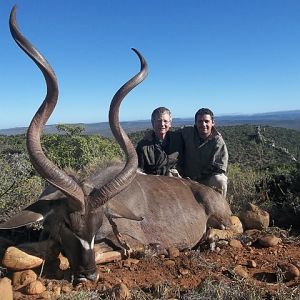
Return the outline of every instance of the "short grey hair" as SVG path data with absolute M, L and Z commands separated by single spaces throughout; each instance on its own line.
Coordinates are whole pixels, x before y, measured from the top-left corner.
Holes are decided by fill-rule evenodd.
M 170 117 L 170 121 L 172 121 L 172 117 L 171 112 L 168 108 L 164 107 L 159 107 L 155 109 L 154 109 L 151 115 L 151 123 L 152 121 L 152 124 L 155 119 L 163 114 L 168 114 Z

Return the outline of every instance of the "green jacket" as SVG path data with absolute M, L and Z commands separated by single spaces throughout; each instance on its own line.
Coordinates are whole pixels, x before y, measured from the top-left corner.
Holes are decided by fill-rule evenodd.
M 150 139 L 145 138 L 138 142 L 136 150 L 138 157 L 138 167 L 144 172 L 148 174 L 161 175 L 169 175 L 169 170 L 178 167 L 178 161 L 180 158 L 182 146 L 181 138 L 181 134 L 177 132 L 171 132 L 169 131 L 165 138 L 162 142 L 158 140 L 153 131 Z
M 204 180 L 215 174 L 224 173 L 227 171 L 228 161 L 228 153 L 226 145 L 220 133 L 214 128 L 213 128 L 211 136 L 205 140 L 201 140 L 198 134 L 197 128 L 194 126 L 187 126 L 178 130 L 181 132 L 184 146 L 183 161 L 183 176 L 199 181 Z

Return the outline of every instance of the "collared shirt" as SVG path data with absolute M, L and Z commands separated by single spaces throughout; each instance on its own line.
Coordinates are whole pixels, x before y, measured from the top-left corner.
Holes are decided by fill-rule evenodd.
M 206 139 L 200 139 L 196 126 L 187 126 L 180 129 L 182 136 L 184 145 L 183 164 L 183 176 L 199 181 L 204 180 L 215 174 L 225 173 L 227 171 L 228 161 L 228 153 L 226 145 L 220 133 L 214 128 L 212 130 L 212 134 Z

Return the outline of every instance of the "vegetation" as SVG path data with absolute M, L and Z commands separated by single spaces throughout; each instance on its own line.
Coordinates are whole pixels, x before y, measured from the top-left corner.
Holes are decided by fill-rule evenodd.
M 207 278 L 196 289 L 189 291 L 184 291 L 178 286 L 170 285 L 165 283 L 145 289 L 136 288 L 131 290 L 131 300 L 144 300 L 167 299 L 196 300 L 224 300 L 222 299 L 239 300 L 243 299 L 252 300 L 261 300 L 265 299 L 280 300 L 295 300 L 299 299 L 299 288 L 295 287 L 291 289 L 287 289 L 287 287 L 278 280 L 278 285 L 273 294 L 268 293 L 261 288 L 255 286 L 252 282 L 242 279 L 237 278 L 230 283 L 226 283 L 217 279 Z M 104 292 L 98 291 L 74 291 L 67 295 L 62 295 L 58 300 L 86 300 L 90 299 L 113 300 L 117 299 L 112 288 Z
M 270 211 L 276 219 L 278 210 L 283 209 L 289 214 L 293 214 L 296 220 L 295 212 L 300 212 L 300 179 L 299 162 L 300 132 L 294 130 L 267 126 L 262 128 L 252 125 L 242 125 L 238 126 L 227 126 L 218 128 L 226 142 L 230 156 L 228 174 L 229 181 L 228 186 L 228 199 L 234 212 L 238 212 L 250 201 L 256 203 Z M 15 136 L 0 136 L 0 165 L 1 169 L 0 180 L 0 207 L 3 212 L 0 217 L 0 221 L 8 218 L 13 213 L 35 200 L 43 188 L 44 183 L 29 162 L 24 135 Z M 57 128 L 63 134 L 47 134 L 42 137 L 42 144 L 46 155 L 61 169 L 71 168 L 77 171 L 88 168 L 102 162 L 117 158 L 123 159 L 123 152 L 115 141 L 95 135 L 88 136 L 84 134 L 84 128 L 80 126 L 59 124 Z M 135 145 L 144 136 L 146 131 L 140 131 L 129 135 Z M 284 180 L 277 179 L 283 176 Z M 278 223 L 283 223 L 287 220 L 283 220 Z
M 44 181 L 37 173 L 31 165 L 26 148 L 25 135 L 19 135 L 17 136 L 0 136 L 0 166 L 1 170 L 0 177 L 0 210 L 1 208 L 0 222 L 6 220 L 11 216 L 35 200 L 41 192 L 44 186 Z M 61 169 L 73 169 L 77 171 L 114 158 L 123 158 L 123 153 L 118 144 L 106 138 L 98 136 L 92 136 L 80 135 L 84 132 L 79 128 L 68 125 L 63 126 L 59 125 L 61 130 L 65 131 L 65 135 L 52 134 L 42 136 L 42 145 L 46 155 Z
M 300 212 L 300 171 L 299 156 L 300 132 L 288 129 L 269 127 L 263 128 L 258 136 L 257 126 L 247 125 L 229 126 L 219 128 L 227 144 L 230 156 L 228 175 L 229 180 L 228 189 L 228 199 L 235 214 L 249 202 L 253 202 L 266 209 L 270 212 L 274 222 L 282 225 L 300 227 L 298 216 Z M 0 136 L 0 211 L 0 222 L 6 220 L 13 214 L 35 200 L 43 189 L 44 181 L 36 172 L 29 161 L 24 134 L 15 136 Z M 89 169 L 99 163 L 115 158 L 124 159 L 123 154 L 118 144 L 113 140 L 94 135 L 90 136 L 85 135 L 82 127 L 67 125 L 58 125 L 59 129 L 63 134 L 51 134 L 42 136 L 42 144 L 45 154 L 58 166 L 62 169 L 72 168 L 76 171 Z M 284 285 L 279 284 L 275 294 L 271 295 L 246 281 L 237 279 L 227 283 L 208 277 L 198 288 L 192 291 L 182 291 L 179 287 L 163 284 L 145 290 L 137 289 L 131 289 L 132 299 L 167 299 L 173 297 L 181 299 L 298 299 L 299 291 L 297 287 L 287 290 Z M 61 299 L 116 299 L 109 291 L 79 291 L 61 296 Z M 131 139 L 135 145 L 144 136 L 145 131 L 130 134 Z M 284 215 L 285 219 L 279 219 Z

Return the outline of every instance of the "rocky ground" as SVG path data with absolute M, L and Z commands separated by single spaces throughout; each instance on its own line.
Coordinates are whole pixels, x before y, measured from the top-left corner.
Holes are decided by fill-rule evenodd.
M 289 236 L 287 232 L 276 228 L 269 228 L 265 231 L 253 230 L 247 231 L 237 238 L 226 240 L 218 240 L 200 245 L 197 249 L 179 253 L 176 249 L 168 249 L 167 253 L 158 255 L 149 251 L 142 257 L 129 258 L 97 266 L 101 277 L 97 283 L 90 282 L 77 285 L 73 285 L 69 282 L 70 278 L 69 270 L 61 266 L 58 273 L 55 263 L 46 264 L 42 271 L 40 267 L 33 270 L 33 280 L 31 274 L 21 275 L 2 268 L 2 275 L 12 279 L 14 299 L 64 299 L 184 299 L 300 299 L 300 238 Z M 36 286 L 28 284 L 31 281 L 35 282 Z

